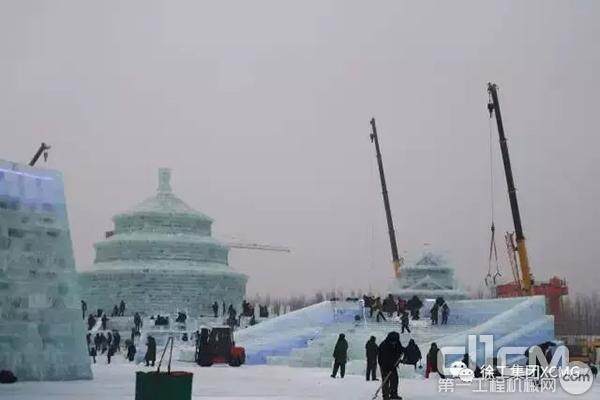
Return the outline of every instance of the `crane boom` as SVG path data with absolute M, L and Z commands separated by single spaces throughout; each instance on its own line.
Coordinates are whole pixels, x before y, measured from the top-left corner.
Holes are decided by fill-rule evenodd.
M 524 293 L 528 295 L 532 295 L 532 278 L 523 230 L 516 192 L 507 143 L 504 131 L 500 108 L 497 91 L 497 85 L 493 83 L 488 83 L 488 91 L 490 98 L 488 105 L 488 110 L 491 118 L 493 112 L 495 116 L 498 130 L 500 146 L 507 184 L 509 199 L 515 231 L 516 245 L 521 273 L 521 287 Z
M 387 188 L 384 172 L 382 157 L 379 144 L 375 120 L 373 117 L 370 122 L 372 128 L 372 132 L 370 136 L 371 142 L 375 144 L 376 155 L 377 159 L 382 191 L 382 193 L 386 215 L 389 237 L 392 255 L 394 273 L 396 277 L 400 277 L 400 270 L 403 260 L 399 257 L 394 226 L 391 211 Z
M 29 163 L 29 166 L 34 166 L 35 164 L 38 160 L 41 155 L 44 154 L 44 159 L 46 160 L 48 156 L 48 152 L 47 152 L 51 147 L 45 143 L 43 142 L 42 142 L 36 153 L 34 155 L 32 159 Z
M 279 252 L 283 252 L 290 253 L 291 249 L 283 246 L 269 245 L 265 244 L 251 243 L 240 242 L 234 241 L 236 242 L 227 242 L 227 245 L 232 248 L 268 251 Z

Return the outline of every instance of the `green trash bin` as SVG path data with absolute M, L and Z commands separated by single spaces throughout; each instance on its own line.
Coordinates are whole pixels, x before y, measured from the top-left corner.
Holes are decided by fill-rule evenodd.
M 138 371 L 136 374 L 136 383 L 135 400 L 191 400 L 192 392 L 192 387 L 193 373 L 181 371 L 165 372 L 144 372 Z

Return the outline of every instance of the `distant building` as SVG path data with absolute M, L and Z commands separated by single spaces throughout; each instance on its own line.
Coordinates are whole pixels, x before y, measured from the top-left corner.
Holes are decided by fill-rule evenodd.
M 169 169 L 160 169 L 158 190 L 156 195 L 142 202 L 128 211 L 113 217 L 114 230 L 106 234 L 106 240 L 95 244 L 96 256 L 92 269 L 81 273 L 81 282 L 84 289 L 83 298 L 91 309 L 100 308 L 108 312 L 123 299 L 127 305 L 127 313 L 138 312 L 148 315 L 174 313 L 178 310 L 185 311 L 192 316 L 213 314 L 210 307 L 214 302 L 232 304 L 238 309 L 245 295 L 247 276 L 232 270 L 228 264 L 229 247 L 211 236 L 212 219 L 190 207 L 171 192 Z
M 447 300 L 468 299 L 468 295 L 458 287 L 454 277 L 454 270 L 442 255 L 431 252 L 425 252 L 416 262 L 404 264 L 400 271 L 400 277 L 394 280 L 390 288 L 390 293 L 401 297 L 407 299 L 415 295 L 421 298 L 435 298 L 440 296 Z

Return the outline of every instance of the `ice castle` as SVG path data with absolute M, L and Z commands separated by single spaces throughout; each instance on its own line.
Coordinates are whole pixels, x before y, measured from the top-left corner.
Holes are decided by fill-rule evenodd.
M 19 380 L 55 380 L 92 379 L 92 374 L 85 341 L 85 334 L 80 307 L 80 298 L 64 195 L 62 176 L 58 171 L 40 169 L 0 160 L 0 370 L 11 370 Z
M 114 231 L 107 233 L 107 239 L 95 244 L 96 256 L 92 269 L 81 273 L 81 282 L 84 289 L 84 297 L 91 311 L 98 308 L 108 311 L 122 300 L 126 301 L 128 310 L 148 315 L 173 313 L 177 311 L 185 311 L 191 316 L 210 315 L 210 305 L 215 302 L 238 305 L 244 299 L 247 276 L 232 270 L 228 264 L 229 247 L 211 236 L 212 219 L 193 209 L 172 193 L 170 182 L 170 170 L 162 167 L 159 171 L 159 184 L 157 193 L 129 210 L 113 217 Z
M 457 286 L 454 276 L 454 270 L 449 264 L 446 258 L 439 254 L 427 250 L 416 262 L 409 263 L 402 267 L 399 278 L 395 279 L 392 283 L 390 289 L 390 293 L 401 297 L 407 299 L 415 295 L 421 298 L 436 298 L 440 296 L 447 300 L 456 300 L 468 298 L 467 294 Z

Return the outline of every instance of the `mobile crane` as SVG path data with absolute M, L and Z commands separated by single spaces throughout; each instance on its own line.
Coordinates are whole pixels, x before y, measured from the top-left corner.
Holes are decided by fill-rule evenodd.
M 399 256 L 390 205 L 384 171 L 382 157 L 380 149 L 375 120 L 373 117 L 370 122 L 372 128 L 372 132 L 370 135 L 371 142 L 375 144 L 376 155 L 377 159 L 382 191 L 382 193 L 386 215 L 389 237 L 391 249 L 394 274 L 397 279 L 400 275 L 400 270 L 404 262 L 404 258 Z
M 516 246 L 512 238 L 512 234 L 507 235 L 507 244 L 509 248 L 509 259 L 517 266 L 514 271 L 515 280 L 513 282 L 496 286 L 496 297 L 512 297 L 536 295 L 546 295 L 551 313 L 558 317 L 560 306 L 560 297 L 569 293 L 566 281 L 557 277 L 552 277 L 549 282 L 535 283 L 529 262 L 525 238 L 518 204 L 516 191 L 503 124 L 498 96 L 497 85 L 493 83 L 488 83 L 489 101 L 487 107 L 491 119 L 493 114 L 496 121 L 510 204 L 514 227 L 514 237 L 516 241 Z M 513 257 L 515 251 L 518 257 Z

